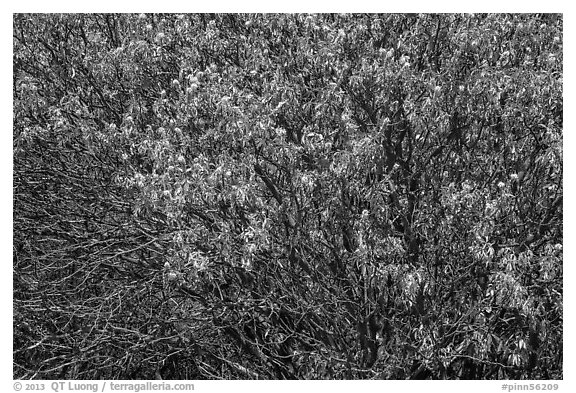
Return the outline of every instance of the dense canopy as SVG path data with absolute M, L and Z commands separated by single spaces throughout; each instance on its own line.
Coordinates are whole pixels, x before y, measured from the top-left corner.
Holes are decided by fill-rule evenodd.
M 338 15 L 334 14 L 36 15 L 13 15 L 14 378 L 55 379 L 562 379 L 562 235 L 563 22 L 561 14 Z

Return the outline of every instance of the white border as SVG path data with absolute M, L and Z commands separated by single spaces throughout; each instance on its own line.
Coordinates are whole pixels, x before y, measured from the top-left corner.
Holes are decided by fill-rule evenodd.
M 189 1 L 125 2 L 105 0 L 86 3 L 75 1 L 24 1 L 5 3 L 0 6 L 7 11 L 0 14 L 1 41 L 4 57 L 1 90 L 3 94 L 2 117 L 5 127 L 1 133 L 0 182 L 5 187 L 2 191 L 2 216 L 1 234 L 3 255 L 0 279 L 2 325 L 0 325 L 3 351 L 0 357 L 0 391 L 12 391 L 12 270 L 10 266 L 12 247 L 12 74 L 11 58 L 12 50 L 12 13 L 17 12 L 545 12 L 564 12 L 564 70 L 574 70 L 576 65 L 574 59 L 574 34 L 576 18 L 569 10 L 568 2 L 556 1 L 509 1 L 487 0 L 470 3 L 450 1 L 373 1 L 353 0 L 323 1 L 297 0 L 269 2 L 261 1 Z M 195 390 L 225 391 L 229 390 L 267 392 L 272 388 L 340 391 L 347 392 L 359 389 L 382 392 L 389 389 L 393 392 L 402 390 L 415 391 L 462 392 L 479 392 L 502 391 L 501 386 L 504 381 L 328 381 L 286 382 L 198 381 Z M 574 247 L 572 243 L 574 208 L 572 203 L 574 195 L 572 177 L 576 155 L 571 154 L 576 136 L 570 131 L 574 129 L 574 72 L 564 72 L 564 107 L 569 109 L 564 113 L 564 141 L 565 163 L 564 231 L 565 235 L 564 254 L 564 280 L 569 284 L 574 276 Z M 571 285 L 564 285 L 564 292 L 564 362 L 564 381 L 558 381 L 561 391 L 576 391 L 574 362 L 571 349 L 575 341 L 571 333 L 575 331 L 573 307 L 574 289 Z

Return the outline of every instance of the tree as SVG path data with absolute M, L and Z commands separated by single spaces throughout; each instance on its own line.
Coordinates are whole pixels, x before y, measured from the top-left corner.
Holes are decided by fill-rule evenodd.
M 20 378 L 135 378 L 196 379 L 365 378 L 534 379 L 562 378 L 562 18 L 558 15 L 228 15 L 15 15 L 14 20 L 14 376 Z

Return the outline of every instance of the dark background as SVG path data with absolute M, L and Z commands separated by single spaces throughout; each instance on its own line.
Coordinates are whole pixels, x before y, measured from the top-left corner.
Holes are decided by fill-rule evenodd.
M 562 126 L 562 76 L 563 20 L 556 14 L 444 15 L 240 15 L 234 14 L 145 15 L 13 15 L 14 378 L 27 379 L 557 379 L 562 378 Z

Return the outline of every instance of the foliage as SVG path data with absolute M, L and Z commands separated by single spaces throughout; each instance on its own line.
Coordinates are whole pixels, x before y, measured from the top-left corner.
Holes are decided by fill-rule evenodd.
M 14 378 L 273 379 L 294 378 L 369 379 L 562 379 L 562 17 L 558 15 L 331 15 L 36 15 L 14 14 Z

